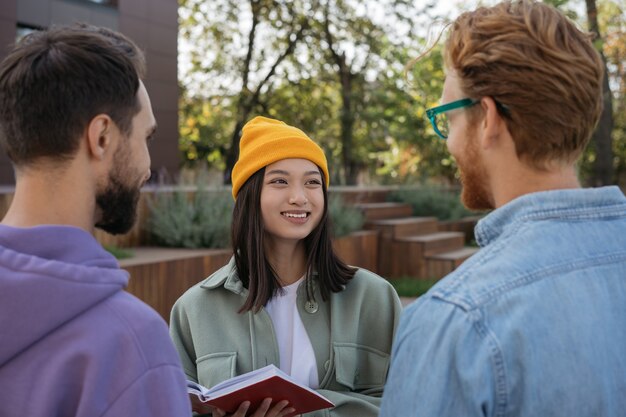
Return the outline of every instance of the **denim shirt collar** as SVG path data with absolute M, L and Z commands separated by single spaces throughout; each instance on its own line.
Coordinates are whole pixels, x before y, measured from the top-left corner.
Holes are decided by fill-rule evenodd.
M 573 213 L 587 211 L 591 208 L 607 207 L 620 205 L 623 211 L 626 200 L 618 186 L 609 186 L 609 187 L 545 191 L 532 193 L 521 196 L 511 201 L 490 213 L 478 222 L 475 231 L 476 241 L 480 247 L 486 246 L 499 237 L 505 230 L 516 222 L 530 219 L 549 218 L 569 212 Z

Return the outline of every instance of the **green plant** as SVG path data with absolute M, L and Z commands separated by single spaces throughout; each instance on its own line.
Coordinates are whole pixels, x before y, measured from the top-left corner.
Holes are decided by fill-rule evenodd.
M 134 252 L 128 249 L 121 248 L 115 245 L 103 245 L 104 249 L 106 250 L 114 256 L 118 260 L 131 258 L 134 256 Z
M 426 293 L 438 280 L 436 279 L 417 279 L 413 277 L 400 277 L 402 278 L 390 279 L 388 280 L 396 290 L 399 296 L 404 297 L 418 297 Z
M 150 216 L 146 226 L 156 243 L 166 246 L 192 248 L 226 248 L 229 244 L 230 229 L 232 218 L 233 200 L 231 194 L 226 190 L 209 192 L 200 180 L 193 195 L 179 189 L 172 192 L 165 192 L 157 193 L 148 203 Z
M 406 203 L 411 205 L 413 209 L 413 215 L 418 216 L 434 216 L 441 220 L 456 220 L 473 214 L 462 205 L 458 193 L 443 188 L 431 186 L 422 186 L 418 188 L 401 188 L 390 193 L 388 197 L 389 201 Z
M 363 214 L 356 208 L 345 205 L 340 196 L 336 195 L 332 195 L 329 197 L 328 208 L 329 214 L 332 224 L 333 237 L 339 237 L 347 235 L 354 231 L 361 230 L 364 222 Z

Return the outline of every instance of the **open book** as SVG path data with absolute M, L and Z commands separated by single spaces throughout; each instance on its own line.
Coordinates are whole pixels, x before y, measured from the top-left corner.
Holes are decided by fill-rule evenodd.
M 292 415 L 300 414 L 334 406 L 334 404 L 310 388 L 295 381 L 289 376 L 273 365 L 269 365 L 257 370 L 224 381 L 209 389 L 192 381 L 187 381 L 187 387 L 189 395 L 195 395 L 204 403 L 221 409 L 231 413 L 237 410 L 240 404 L 245 401 L 251 401 L 250 411 L 256 409 L 265 398 L 271 397 L 274 403 L 284 400 L 289 400 L 289 406 L 296 410 Z

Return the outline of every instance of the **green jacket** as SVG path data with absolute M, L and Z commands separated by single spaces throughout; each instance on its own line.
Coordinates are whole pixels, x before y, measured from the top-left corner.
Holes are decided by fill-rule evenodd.
M 320 379 L 318 392 L 334 403 L 335 408 L 305 414 L 309 417 L 358 417 L 377 416 L 390 361 L 391 346 L 402 308 L 395 289 L 384 279 L 366 270 L 360 269 L 342 292 L 332 294 L 329 302 L 323 302 L 319 289 L 315 286 L 316 304 L 307 303 L 305 285 L 300 286 L 297 297 L 300 316 L 310 338 L 315 355 Z M 237 313 L 244 302 L 247 292 L 237 275 L 233 257 L 228 264 L 200 283 L 191 288 L 176 302 L 171 313 L 170 332 L 188 378 L 209 387 L 229 378 L 272 364 L 279 367 L 279 351 L 270 315 L 263 309 L 256 314 L 251 312 Z

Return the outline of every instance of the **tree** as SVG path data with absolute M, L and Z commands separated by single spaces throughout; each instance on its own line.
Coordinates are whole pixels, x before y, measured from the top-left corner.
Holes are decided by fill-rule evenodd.
M 614 174 L 615 182 L 624 181 L 626 172 L 626 0 L 603 0 L 598 3 L 598 20 L 600 30 L 604 35 L 603 52 L 607 62 L 608 77 L 613 97 L 613 109 L 614 123 L 613 134 Z
M 614 148 L 619 148 L 619 143 L 614 143 L 613 138 L 615 125 L 614 124 L 615 118 L 613 110 L 614 97 L 611 92 L 611 78 L 616 79 L 609 70 L 606 57 L 606 39 L 602 37 L 601 33 L 609 33 L 605 30 L 610 30 L 605 22 L 610 13 L 603 16 L 599 15 L 596 0 L 585 0 L 585 6 L 587 22 L 587 26 L 594 36 L 594 45 L 599 53 L 604 64 L 604 75 L 602 83 L 603 109 L 598 125 L 592 136 L 590 144 L 584 152 L 581 163 L 581 175 L 590 186 L 601 186 L 615 183 L 614 167 L 619 164 L 614 158 Z M 572 0 L 545 0 L 549 3 L 561 9 L 573 20 L 579 20 L 577 13 L 567 8 Z M 624 18 L 622 10 L 617 15 L 622 22 Z M 605 1 L 601 0 L 602 4 L 616 4 L 610 0 Z M 600 24 L 601 20 L 605 27 L 604 31 Z M 615 13 L 615 7 L 610 12 Z
M 301 39 L 308 25 L 308 21 L 304 14 L 304 1 L 252 0 L 241 2 L 230 0 L 213 1 L 195 0 L 181 0 L 181 35 L 191 50 L 191 68 L 189 73 L 198 74 L 209 85 L 215 96 L 234 98 L 234 124 L 229 145 L 226 149 L 226 158 L 224 172 L 224 183 L 229 184 L 231 180 L 230 175 L 238 156 L 241 129 L 255 108 L 263 105 L 262 96 L 280 66 L 286 58 L 293 54 L 296 45 Z M 207 87 L 191 80 L 192 95 L 204 95 L 200 90 Z M 263 41 L 259 41 L 260 36 L 264 37 Z
M 222 171 L 225 167 L 225 157 L 230 141 L 229 135 L 236 110 L 235 97 L 223 96 L 204 97 L 190 96 L 183 89 L 179 101 L 179 148 L 183 156 L 183 164 L 192 167 L 198 163 L 202 165 L 207 164 Z
M 613 99 L 609 83 L 609 75 L 607 67 L 607 62 L 604 54 L 603 47 L 604 42 L 601 36 L 598 21 L 596 2 L 595 0 L 585 0 L 589 29 L 596 37 L 595 44 L 604 64 L 603 91 L 603 110 L 597 127 L 591 139 L 595 145 L 596 157 L 593 165 L 592 174 L 589 180 L 591 186 L 600 186 L 614 183 L 613 170 L 612 134 L 613 128 Z
M 435 134 L 425 114 L 427 108 L 439 104 L 444 81 L 443 60 L 441 53 L 441 45 L 437 45 L 427 54 L 414 63 L 407 74 L 403 64 L 410 62 L 415 56 L 417 44 L 409 48 L 394 47 L 387 50 L 383 55 L 387 63 L 385 72 L 379 75 L 377 88 L 372 90 L 372 97 L 365 100 L 368 106 L 364 117 L 370 120 L 372 137 L 384 137 L 384 142 L 378 145 L 376 170 L 375 174 L 383 178 L 389 183 L 409 183 L 433 181 L 449 184 L 455 183 L 457 174 L 455 162 L 448 151 L 445 142 Z M 422 43 L 424 49 L 431 45 Z
M 321 0 L 314 3 L 315 31 L 320 48 L 325 52 L 324 70 L 334 73 L 339 86 L 341 105 L 339 117 L 341 129 L 339 139 L 343 172 L 343 183 L 348 184 L 356 184 L 358 174 L 366 164 L 359 154 L 357 131 L 366 129 L 368 124 L 363 116 L 367 110 L 366 99 L 372 90 L 381 85 L 378 81 L 386 69 L 383 53 L 390 45 L 401 47 L 401 41 L 408 42 L 417 37 L 414 33 L 416 22 L 431 5 L 427 4 L 420 10 L 415 7 L 412 2 L 404 0 L 365 1 L 347 0 Z
M 295 2 L 256 0 L 259 10 L 252 8 L 252 1 L 241 4 L 232 0 L 183 0 L 180 11 L 181 79 L 183 90 L 181 102 L 181 149 L 189 162 L 205 160 L 228 173 L 235 159 L 241 127 L 245 121 L 258 114 L 274 117 L 301 128 L 323 147 L 328 157 L 333 184 L 356 182 L 358 173 L 370 174 L 375 182 L 400 183 L 423 178 L 428 175 L 449 180 L 454 178 L 454 167 L 442 141 L 437 139 L 424 116 L 424 108 L 438 103 L 443 81 L 440 55 L 435 52 L 420 62 L 413 73 L 418 81 L 408 86 L 404 74 L 404 66 L 416 53 L 421 41 L 413 29 L 425 27 L 432 17 L 422 14 L 429 6 L 418 8 L 409 0 L 358 1 L 354 0 L 318 0 Z M 269 5 L 280 6 L 282 11 L 270 10 Z M 359 181 L 369 181 L 365 175 Z
M 354 30 L 357 23 L 357 18 L 347 19 L 342 18 L 350 11 L 347 4 L 343 2 L 338 2 L 334 5 L 335 13 L 343 17 L 335 22 L 331 22 L 331 1 L 329 0 L 323 6 L 323 17 L 322 21 L 323 35 L 327 45 L 327 50 L 335 65 L 340 86 L 342 103 L 340 120 L 341 126 L 340 140 L 341 144 L 345 184 L 356 184 L 358 166 L 353 154 L 354 104 L 353 105 L 354 85 L 368 64 L 370 53 L 377 48 L 368 48 L 367 56 L 361 64 L 357 64 L 355 59 L 350 60 L 345 50 L 342 50 L 333 26 L 343 25 L 341 29 L 336 29 L 337 32 L 344 32 L 345 38 L 358 32 L 370 34 L 375 28 L 370 20 L 362 19 L 358 23 L 367 27 Z M 376 39 L 368 37 L 368 42 Z
M 340 96 L 333 79 L 329 74 L 322 73 L 310 74 L 307 70 L 301 69 L 295 80 L 286 79 L 276 83 L 268 96 L 266 112 L 270 117 L 278 118 L 291 125 L 299 127 L 324 149 L 328 161 L 332 184 L 340 183 L 341 162 L 338 157 L 340 153 L 340 148 L 335 138 L 339 137 L 340 128 L 335 115 L 339 114 L 341 105 Z M 295 64 L 292 71 L 296 70 Z

